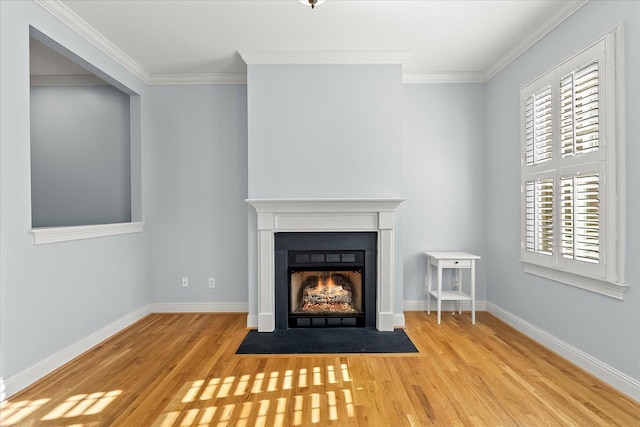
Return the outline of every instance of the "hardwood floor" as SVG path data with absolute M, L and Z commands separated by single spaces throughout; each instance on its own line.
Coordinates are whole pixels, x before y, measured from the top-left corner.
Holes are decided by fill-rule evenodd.
M 477 326 L 471 326 L 468 314 L 460 316 L 444 312 L 441 326 L 436 324 L 435 314 L 408 311 L 406 332 L 419 350 L 418 354 L 350 355 L 236 355 L 235 351 L 246 334 L 246 314 L 152 314 L 7 400 L 1 407 L 2 426 L 405 426 L 449 425 L 468 426 L 640 426 L 640 405 L 578 368 L 540 346 L 487 313 L 477 313 Z

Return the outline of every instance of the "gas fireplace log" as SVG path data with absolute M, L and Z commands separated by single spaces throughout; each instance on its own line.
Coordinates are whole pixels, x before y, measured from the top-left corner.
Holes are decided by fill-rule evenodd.
M 298 310 L 295 312 L 302 313 L 355 313 L 356 311 L 350 304 L 340 303 L 306 303 Z
M 305 279 L 303 283 L 302 302 L 302 307 L 300 311 L 307 312 L 355 312 L 352 303 L 353 294 L 352 291 L 352 286 L 347 277 L 340 274 L 332 274 L 321 278 L 317 276 L 310 276 Z

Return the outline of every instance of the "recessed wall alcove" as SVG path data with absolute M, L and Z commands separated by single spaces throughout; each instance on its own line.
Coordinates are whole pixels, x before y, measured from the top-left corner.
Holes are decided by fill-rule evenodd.
M 143 231 L 141 188 L 141 97 L 132 90 L 35 28 L 30 27 L 30 102 L 31 232 L 34 244 L 42 244 Z

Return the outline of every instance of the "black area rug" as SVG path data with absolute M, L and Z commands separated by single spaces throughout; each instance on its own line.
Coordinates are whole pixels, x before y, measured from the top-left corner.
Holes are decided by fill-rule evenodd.
M 299 328 L 276 330 L 272 333 L 250 330 L 235 354 L 297 354 L 350 353 L 414 353 L 418 351 L 405 332 L 401 329 L 385 332 L 367 328 Z

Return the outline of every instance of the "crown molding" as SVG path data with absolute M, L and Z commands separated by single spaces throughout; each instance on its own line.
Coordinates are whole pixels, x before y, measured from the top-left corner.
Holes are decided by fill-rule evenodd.
M 186 85 L 209 84 L 247 84 L 247 73 L 203 73 L 201 74 L 150 74 L 149 80 L 146 83 L 150 85 Z M 484 72 L 445 72 L 443 73 L 404 73 L 402 83 L 407 84 L 449 83 L 485 83 Z
M 131 58 L 105 37 L 59 0 L 33 0 L 37 4 L 57 18 L 82 37 L 88 41 L 127 70 L 145 83 L 149 84 L 149 73 L 139 64 Z
M 203 73 L 201 74 L 150 74 L 148 85 L 186 85 L 209 84 L 247 84 L 247 73 Z M 408 84 L 447 83 L 481 83 L 485 82 L 483 72 L 452 72 L 448 73 L 403 73 L 403 83 Z
M 162 74 L 151 74 L 65 5 L 59 0 L 33 0 L 39 5 L 80 35 L 145 83 L 151 85 L 226 84 L 246 84 L 246 73 Z M 482 72 L 407 73 L 403 75 L 403 83 L 484 83 L 492 78 L 588 2 L 590 0 L 572 0 L 566 2 L 564 7 L 547 21 L 540 29 L 525 40 L 506 52 Z M 410 56 L 412 52 L 394 51 L 238 51 L 246 64 L 378 64 L 403 64 Z
M 189 74 L 157 74 L 151 74 L 147 83 L 150 85 L 185 85 L 208 84 L 246 84 L 247 80 L 247 73 L 211 73 Z
M 483 77 L 483 81 L 486 82 L 492 78 L 548 34 L 583 6 L 590 0 L 572 0 L 564 3 L 565 6 L 542 25 L 541 25 L 537 31 L 532 34 L 522 42 L 513 47 L 491 64 L 488 68 L 484 70 Z
M 271 65 L 282 64 L 299 64 L 306 65 L 310 64 L 331 65 L 341 65 L 364 64 L 372 65 L 393 64 L 403 64 L 411 54 L 411 52 L 393 51 L 238 51 L 243 60 L 249 65 L 267 64 Z
M 445 72 L 441 73 L 403 73 L 403 83 L 408 84 L 435 83 L 484 83 L 485 81 L 483 72 Z

